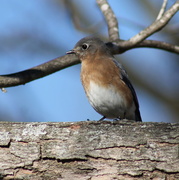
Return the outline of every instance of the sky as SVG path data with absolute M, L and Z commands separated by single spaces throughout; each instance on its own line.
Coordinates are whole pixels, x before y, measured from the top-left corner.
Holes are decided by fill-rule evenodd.
M 18 0 L 1 0 L 0 13 L 1 18 L 0 29 L 0 37 L 1 41 L 0 48 L 0 75 L 13 73 L 27 69 L 46 62 L 57 57 L 62 56 L 69 50 L 73 48 L 77 41 L 86 36 L 92 35 L 75 29 L 69 12 L 62 1 L 52 0 L 53 1 L 43 0 L 20 1 Z M 93 120 L 98 120 L 102 117 L 89 104 L 80 81 L 80 64 L 65 69 L 45 77 L 20 86 L 7 88 L 7 93 L 0 92 L 0 120 L 7 121 L 18 121 L 49 122 L 84 121 L 88 119 Z M 174 96 L 173 89 L 176 85 L 179 79 L 178 66 L 174 60 L 171 63 L 171 59 L 178 59 L 176 55 L 168 52 L 146 48 L 131 50 L 117 57 L 127 70 L 132 69 L 133 74 L 137 75 L 144 81 L 154 86 L 165 95 L 165 91 L 161 91 L 165 88 L 166 92 Z M 120 38 L 127 40 L 152 23 L 157 15 L 157 13 L 150 14 L 140 0 L 132 1 L 128 0 L 124 1 L 117 1 L 108 0 L 119 21 Z M 154 97 L 148 91 L 139 87 L 129 72 L 129 76 L 136 90 L 140 105 L 140 109 L 143 121 L 148 122 L 152 121 L 157 122 L 171 122 L 177 118 L 165 104 Z M 102 15 L 94 0 L 88 2 L 80 0 L 71 1 L 79 8 L 84 16 L 83 19 L 88 18 L 90 24 L 84 28 L 99 26 L 95 33 L 103 35 L 107 37 L 107 28 Z M 162 33 L 158 33 L 151 38 L 171 42 L 171 37 L 165 37 Z M 162 1 L 157 1 L 151 0 L 153 7 L 160 9 Z M 175 1 L 169 1 L 170 6 Z M 177 23 L 173 20 L 173 26 Z

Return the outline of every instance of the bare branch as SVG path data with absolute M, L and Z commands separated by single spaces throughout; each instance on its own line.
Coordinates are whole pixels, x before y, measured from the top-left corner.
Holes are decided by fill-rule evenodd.
M 159 20 L 163 15 L 166 9 L 167 4 L 168 0 L 163 0 L 163 3 L 158 15 L 156 19 L 157 20 Z
M 117 20 L 114 14 L 106 0 L 97 0 L 97 2 L 106 19 L 108 26 L 109 34 L 111 42 L 105 44 L 109 47 L 109 48 L 113 54 L 119 54 L 124 52 L 130 49 L 142 47 L 148 47 L 161 49 L 166 50 L 170 52 L 179 53 L 179 46 L 169 44 L 169 43 L 151 40 L 143 40 L 157 31 L 163 28 L 173 16 L 179 9 L 179 0 L 167 11 L 163 15 L 160 19 L 156 21 L 150 26 L 135 36 L 130 39 L 131 40 L 126 41 L 119 39 Z M 45 63 L 29 69 L 19 72 L 11 74 L 5 75 L 0 76 L 0 88 L 9 87 L 20 85 L 27 83 L 36 79 L 41 78 L 48 75 L 60 70 L 71 66 L 80 63 L 79 59 L 74 55 L 67 55 L 57 58 Z
M 149 48 L 154 48 L 167 51 L 170 52 L 179 54 L 179 46 L 178 46 L 164 42 L 160 41 L 152 40 L 145 40 L 141 42 L 136 45 L 131 47 L 129 46 L 123 46 L 125 41 L 123 40 L 118 41 L 120 42 L 114 43 L 110 43 L 112 42 L 107 43 L 108 48 L 110 49 L 113 54 L 119 54 L 123 53 L 128 50 L 136 48 L 148 47 Z
M 153 48 L 162 49 L 166 51 L 174 53 L 178 53 L 179 55 L 179 46 L 174 45 L 164 42 L 153 40 L 145 40 L 135 46 L 134 48 L 148 47 Z
M 96 0 L 97 3 L 104 16 L 108 26 L 108 32 L 110 41 L 117 41 L 115 40 L 119 39 L 119 35 L 118 22 L 114 13 L 109 4 L 106 0 Z
M 23 85 L 27 83 L 36 79 L 41 78 L 48 75 L 60 70 L 71 66 L 79 63 L 80 62 L 78 58 L 74 55 L 66 55 L 52 60 L 45 63 L 29 69 L 15 73 L 11 74 L 5 75 L 0 76 L 0 88 L 9 87 L 20 85 Z
M 83 15 L 82 14 L 82 13 L 79 8 L 79 5 L 75 3 L 76 2 L 70 0 L 66 0 L 65 2 L 64 0 L 65 8 L 68 9 L 70 17 L 76 29 L 82 32 L 89 33 L 87 34 L 92 34 L 96 33 L 96 29 L 98 29 L 100 27 L 99 24 L 93 25 L 86 25 L 89 24 L 89 19 L 88 19 Z
M 1 75 L 0 78 L 0 88 L 16 86 L 21 85 L 23 85 L 34 80 L 38 79 L 53 73 L 57 71 L 61 70 L 76 64 L 80 63 L 79 59 L 74 55 L 64 55 L 66 56 L 59 57 L 45 63 L 29 69 L 15 73 L 6 75 Z M 179 46 L 172 45 L 168 43 L 158 41 L 150 40 L 144 40 L 144 41 L 140 43 L 133 47 L 127 47 L 123 48 L 118 42 L 118 44 L 109 42 L 107 43 L 106 44 L 113 54 L 119 54 L 124 52 L 130 49 L 142 47 L 146 47 L 155 48 L 166 50 L 170 52 L 178 53 L 179 55 Z M 119 42 L 124 42 L 122 41 L 121 41 Z
M 158 31 L 162 29 L 169 21 L 179 9 L 179 1 L 177 1 L 170 9 L 166 11 L 162 17 L 160 19 L 156 21 L 148 27 L 127 41 L 123 41 L 123 47 L 127 46 L 130 47 L 130 46 L 132 47 L 137 44 L 141 42 L 145 39 L 153 34 Z

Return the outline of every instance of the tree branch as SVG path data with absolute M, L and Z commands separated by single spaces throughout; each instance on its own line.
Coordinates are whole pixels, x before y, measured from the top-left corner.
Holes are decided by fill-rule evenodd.
M 178 1 L 172 6 L 171 7 L 171 8 L 164 13 L 162 17 L 158 20 L 157 20 L 152 24 L 145 29 L 140 32 L 136 35 L 128 40 L 129 41 L 125 41 L 121 42 L 124 44 L 121 46 L 126 47 L 124 46 L 130 47 L 130 46 L 132 47 L 141 42 L 145 39 L 153 34 L 158 31 L 162 29 L 176 13 L 179 9 L 179 1 Z
M 138 48 L 143 48 L 141 47 L 148 48 L 154 48 L 167 51 L 170 52 L 179 54 L 179 46 L 173 45 L 165 42 L 153 40 L 143 40 L 143 41 L 139 43 L 134 46 L 130 47 L 129 46 L 125 46 L 123 42 L 126 42 L 123 40 L 121 40 L 117 43 L 112 43 L 110 42 L 106 43 L 106 44 L 111 51 L 115 56 L 115 54 L 119 54 L 123 53 L 128 50 Z
M 79 8 L 80 8 L 78 4 L 73 1 L 69 0 L 65 0 L 64 2 L 66 10 L 67 9 L 68 9 L 70 17 L 71 18 L 75 28 L 79 31 L 84 32 L 89 34 L 93 34 L 96 33 L 96 29 L 99 28 L 99 24 L 90 26 L 91 25 L 87 26 L 85 25 L 88 24 L 89 24 L 89 19 L 85 17 L 82 13 Z
M 157 20 L 159 20 L 163 15 L 166 9 L 167 4 L 168 0 L 163 0 L 163 3 L 158 15 L 156 19 Z
M 0 78 L 0 88 L 9 87 L 20 85 L 23 85 L 27 83 L 36 79 L 41 78 L 48 75 L 60 70 L 71 66 L 79 63 L 80 62 L 78 58 L 74 55 L 66 55 L 52 60 L 40 65 L 34 67 L 26 70 L 11 74 L 5 75 L 1 75 Z
M 178 53 L 179 55 L 179 46 L 174 45 L 164 42 L 153 40 L 145 40 L 135 46 L 134 48 L 148 47 L 153 48 L 162 49 L 169 52 Z
M 164 42 L 157 41 L 153 40 L 144 40 L 149 36 L 158 31 L 162 29 L 179 9 L 179 0 L 167 11 L 163 14 L 161 18 L 157 20 L 151 25 L 130 39 L 126 41 L 119 39 L 118 29 L 118 25 L 117 20 L 111 8 L 106 0 L 97 0 L 97 3 L 105 17 L 108 26 L 109 36 L 111 42 L 105 44 L 109 47 L 109 48 L 113 54 L 119 54 L 124 52 L 130 49 L 142 47 L 147 47 L 161 49 L 171 52 L 179 54 L 179 46 L 174 45 Z M 64 55 L 66 56 L 59 57 L 50 61 L 32 68 L 19 72 L 0 76 L 0 88 L 9 87 L 20 85 L 27 83 L 36 79 L 41 78 L 48 75 L 60 70 L 71 66 L 80 63 L 79 59 L 74 55 Z M 164 2 L 163 5 L 164 7 Z M 161 8 L 164 9 L 166 8 Z M 163 11 L 165 10 L 160 10 Z
M 36 179 L 34 180 L 44 179 L 57 180 L 55 179 L 67 180 L 112 179 L 136 179 L 140 180 L 159 179 L 178 179 L 179 175 L 178 143 L 179 141 L 179 124 L 165 123 L 138 123 L 124 120 L 113 122 L 108 121 L 98 122 L 93 121 L 85 122 L 69 122 L 47 123 L 24 123 L 2 122 L 0 124 L 0 179 L 8 180 L 13 179 Z
M 96 0 L 97 3 L 100 9 L 104 16 L 107 23 L 108 28 L 109 40 L 112 41 L 117 41 L 115 40 L 119 39 L 119 33 L 118 22 L 116 17 L 108 2 L 106 1 L 108 0 Z

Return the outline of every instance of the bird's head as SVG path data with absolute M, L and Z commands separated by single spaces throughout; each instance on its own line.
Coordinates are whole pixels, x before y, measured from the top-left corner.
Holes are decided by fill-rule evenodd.
M 90 57 L 94 56 L 97 52 L 106 53 L 109 51 L 107 47 L 103 41 L 96 37 L 86 37 L 82 39 L 78 42 L 77 43 L 73 49 L 67 52 L 67 54 L 73 54 L 77 55 L 80 60 L 82 61 L 88 57 Z

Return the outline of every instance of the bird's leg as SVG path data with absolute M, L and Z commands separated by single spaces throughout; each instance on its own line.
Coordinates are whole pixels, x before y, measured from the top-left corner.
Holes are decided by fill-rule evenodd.
M 105 119 L 107 117 L 103 116 L 99 121 L 101 121 Z

